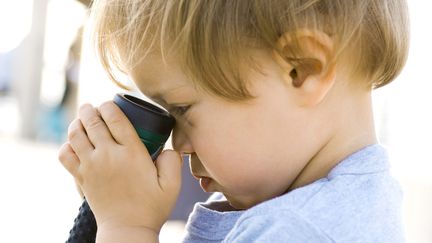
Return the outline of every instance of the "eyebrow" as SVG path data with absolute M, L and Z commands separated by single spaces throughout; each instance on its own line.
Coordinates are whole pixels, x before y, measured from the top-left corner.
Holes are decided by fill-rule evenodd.
M 155 100 L 161 100 L 165 101 L 165 98 L 166 94 L 170 93 L 181 88 L 186 87 L 188 86 L 183 84 L 181 85 L 172 87 L 164 89 L 160 91 L 153 92 L 149 92 L 147 96 L 152 99 Z

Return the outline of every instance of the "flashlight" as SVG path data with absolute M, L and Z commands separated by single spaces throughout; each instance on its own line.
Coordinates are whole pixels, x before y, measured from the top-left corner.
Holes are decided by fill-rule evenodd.
M 116 94 L 113 101 L 122 110 L 134 127 L 139 137 L 146 147 L 154 162 L 158 156 L 162 151 L 165 143 L 169 137 L 172 130 L 175 124 L 175 119 L 166 111 L 150 103 L 133 96 L 126 94 Z M 70 231 L 69 239 L 65 243 L 94 243 L 96 239 L 97 225 L 93 214 L 85 198 L 79 210 L 78 216 L 75 218 L 73 227 Z

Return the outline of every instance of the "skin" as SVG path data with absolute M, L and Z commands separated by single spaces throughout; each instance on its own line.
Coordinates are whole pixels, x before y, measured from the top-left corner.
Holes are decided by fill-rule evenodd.
M 69 127 L 69 140 L 60 150 L 59 159 L 77 181 L 92 208 L 98 223 L 98 242 L 116 242 L 115 239 L 130 242 L 156 242 L 158 233 L 173 207 L 180 188 L 181 154 L 190 154 L 191 173 L 200 180 L 204 190 L 223 193 L 234 210 L 245 209 L 310 183 L 325 176 L 340 161 L 351 153 L 376 142 L 371 105 L 370 90 L 347 84 L 349 77 L 328 59 L 333 49 L 331 40 L 324 33 L 304 31 L 298 34 L 309 51 L 304 53 L 311 67 L 294 66 L 273 52 L 266 50 L 253 50 L 253 56 L 259 67 L 259 71 L 246 67 L 241 67 L 247 78 L 250 92 L 256 97 L 249 101 L 234 102 L 212 95 L 190 82 L 174 56 L 170 56 L 163 61 L 157 54 L 145 59 L 129 73 L 141 91 L 175 115 L 177 124 L 173 132 L 173 147 L 175 151 L 165 150 L 154 164 L 127 119 L 110 100 L 96 109 L 88 104 L 81 106 L 78 117 Z M 290 45 L 290 35 L 281 37 L 278 44 L 283 46 Z M 298 76 L 291 76 L 294 68 Z

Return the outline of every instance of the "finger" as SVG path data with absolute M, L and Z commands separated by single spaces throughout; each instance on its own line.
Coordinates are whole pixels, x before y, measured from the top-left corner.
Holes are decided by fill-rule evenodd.
M 122 111 L 114 102 L 110 101 L 104 103 L 99 107 L 99 111 L 103 119 L 107 125 L 109 130 L 114 138 L 117 142 L 117 143 L 125 145 L 125 144 L 129 144 L 133 141 L 139 140 L 138 134 L 137 134 L 135 129 L 124 113 Z
M 164 150 L 159 156 L 156 161 L 156 165 L 158 174 L 158 178 L 160 186 L 163 191 L 169 191 L 172 193 L 178 193 L 180 190 L 181 180 L 182 158 L 179 153 L 173 150 Z
M 75 178 L 78 174 L 78 169 L 80 165 L 80 161 L 78 157 L 73 150 L 69 143 L 68 142 L 64 144 L 60 148 L 59 152 L 58 157 L 59 160 L 69 173 L 73 175 Z
M 89 139 L 95 148 L 114 140 L 110 133 L 105 123 L 96 109 L 92 105 L 88 104 L 85 104 L 80 107 L 79 112 L 79 116 L 82 123 Z
M 68 131 L 68 135 L 69 143 L 71 147 L 78 157 L 84 156 L 90 153 L 94 150 L 94 148 L 87 136 L 87 135 L 81 122 L 79 119 L 75 119 L 69 126 Z

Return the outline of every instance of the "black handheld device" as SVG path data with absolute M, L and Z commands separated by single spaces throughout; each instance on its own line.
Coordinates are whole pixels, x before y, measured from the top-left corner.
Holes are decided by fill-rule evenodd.
M 163 149 L 165 143 L 169 137 L 172 130 L 175 124 L 175 119 L 166 111 L 152 104 L 133 96 L 126 94 L 116 94 L 114 98 L 114 103 L 118 105 L 131 122 L 139 136 L 149 152 L 153 161 L 154 161 Z M 94 243 L 96 238 L 97 226 L 95 218 L 85 198 L 79 210 L 78 216 L 75 218 L 73 227 L 70 231 L 69 239 L 65 243 Z

